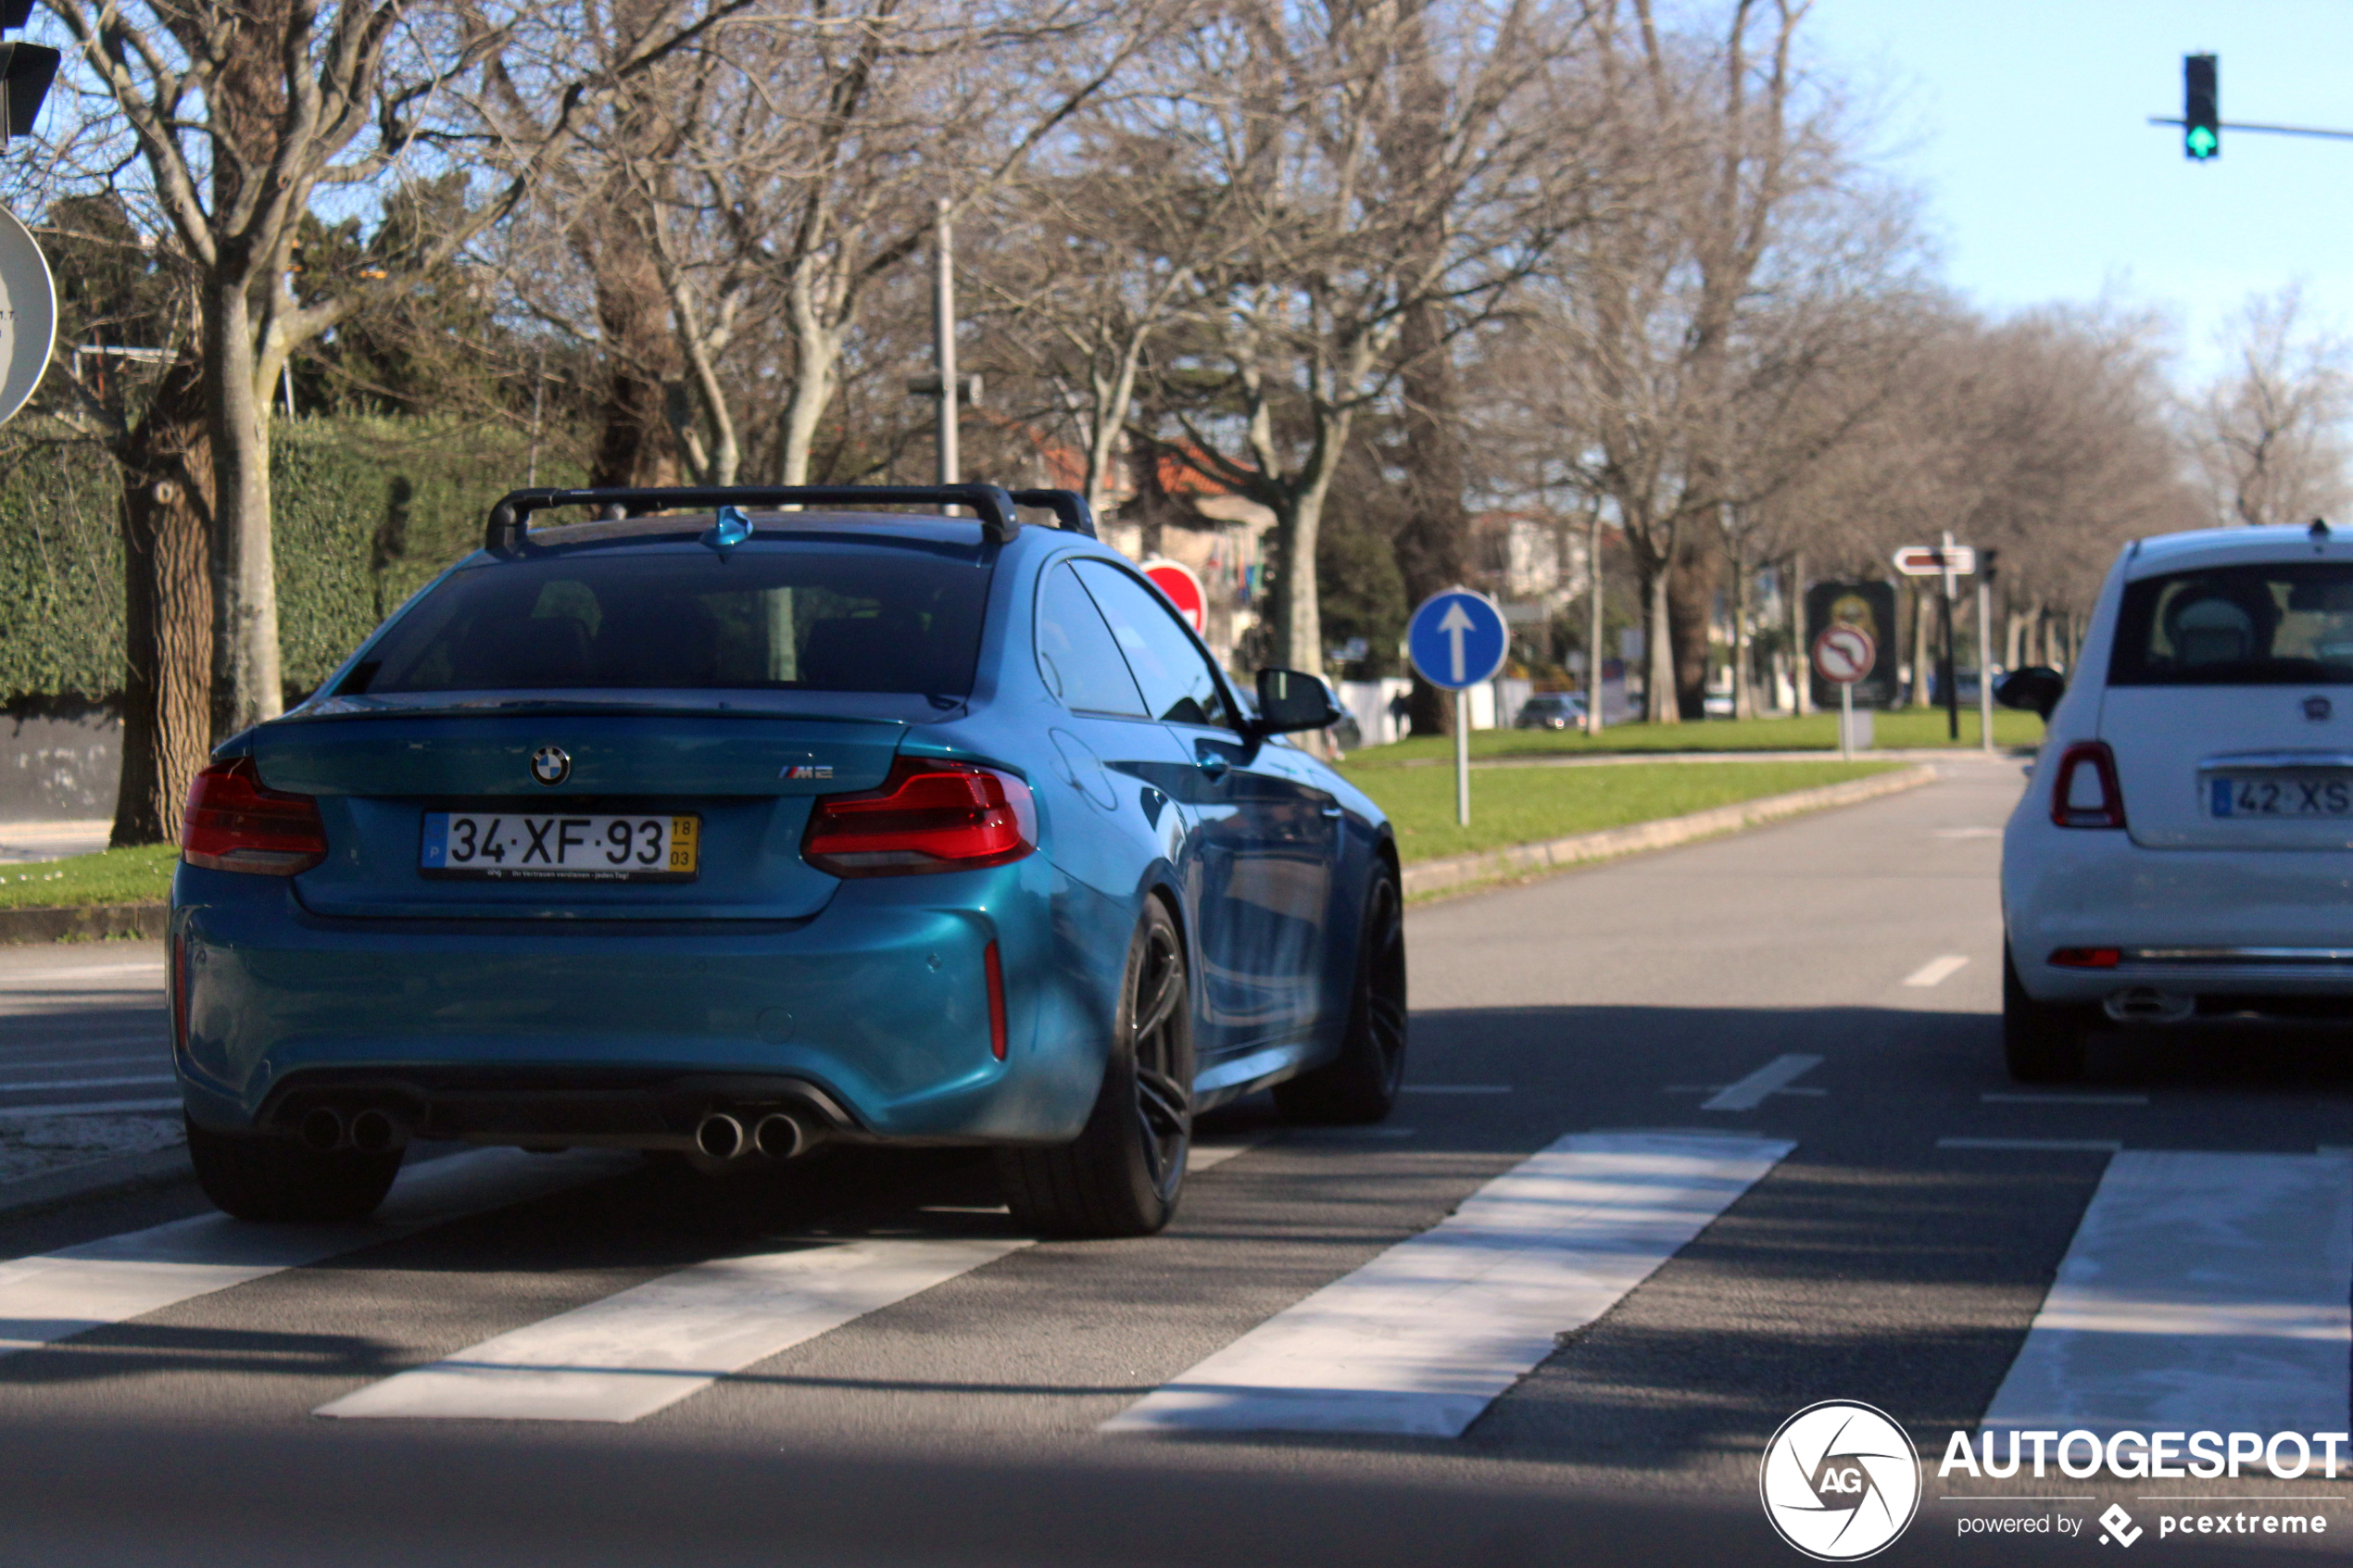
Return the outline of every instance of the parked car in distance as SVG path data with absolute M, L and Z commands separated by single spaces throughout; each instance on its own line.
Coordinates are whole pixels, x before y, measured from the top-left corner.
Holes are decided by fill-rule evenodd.
M 638 1149 L 714 1171 L 790 1160 L 824 1142 L 988 1148 L 1016 1221 L 1041 1234 L 1109 1236 L 1157 1231 L 1176 1206 L 1195 1113 L 1264 1087 L 1295 1122 L 1367 1122 L 1385 1117 L 1403 1078 L 1406 1023 L 1401 884 L 1391 827 L 1373 801 L 1287 737 L 1340 717 L 1316 675 L 1269 669 L 1246 698 L 1159 592 L 1096 536 L 1076 494 L 965 487 L 517 491 L 493 510 L 484 543 L 395 613 L 301 706 L 220 745 L 192 787 L 168 931 L 172 1045 L 196 1176 L 216 1205 L 248 1220 L 348 1221 L 379 1204 L 412 1140 Z M 567 508 L 593 520 L 533 529 L 531 515 Z M 1061 527 L 1024 524 L 1017 507 L 1053 509 Z
M 2044 715 L 2048 734 L 2005 834 L 2001 881 L 2005 925 L 2004 1032 L 2008 1071 L 2025 1082 L 2069 1081 L 2085 1071 L 2087 1036 L 2106 1024 L 2175 1025 L 2203 1019 L 2353 1019 L 2353 943 L 2347 937 L 2353 880 L 2353 540 L 2318 524 L 2191 532 L 2141 540 L 2124 549 L 2099 594 L 2074 671 L 2021 668 L 1996 684 L 2000 701 Z
M 1573 693 L 1536 693 L 1524 702 L 1514 721 L 1514 728 L 1564 730 L 1582 726 L 1587 709 L 1583 696 Z

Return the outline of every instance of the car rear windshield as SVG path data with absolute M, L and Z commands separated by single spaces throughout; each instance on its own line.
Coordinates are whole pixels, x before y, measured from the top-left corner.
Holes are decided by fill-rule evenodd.
M 780 689 L 968 696 L 973 684 L 989 571 L 963 552 L 918 546 L 741 548 L 726 552 L 696 547 L 573 554 L 473 567 L 452 574 L 398 619 L 338 689 L 342 695 L 559 689 Z
M 2353 566 L 2319 561 L 2218 567 L 2152 577 L 2130 583 L 2125 591 L 2109 675 L 2110 685 L 2353 684 Z

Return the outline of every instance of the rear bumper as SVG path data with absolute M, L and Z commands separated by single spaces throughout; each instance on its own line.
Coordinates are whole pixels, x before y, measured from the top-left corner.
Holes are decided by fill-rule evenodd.
M 278 880 L 182 868 L 171 921 L 177 1064 L 191 1117 L 219 1130 L 287 1126 L 310 1106 L 383 1106 L 418 1133 L 507 1143 L 610 1143 L 676 1148 L 708 1110 L 812 1109 L 837 1136 L 923 1143 L 1064 1141 L 1078 1132 L 1099 1089 L 1116 977 L 1101 978 L 1099 945 L 1079 940 L 1071 898 L 1091 898 L 1036 856 L 992 871 L 845 884 L 823 913 L 801 922 L 581 922 L 332 921 L 307 913 Z M 1006 982 L 1007 1060 L 992 1054 L 983 952 L 998 942 Z
M 2136 846 L 2121 832 L 2058 829 L 2037 812 L 2028 821 L 2013 821 L 2006 839 L 2002 883 L 2005 922 L 2020 982 L 2031 996 L 2046 1002 L 2096 1001 L 2128 989 L 2145 988 L 2185 997 L 2353 997 L 2353 851 L 2156 850 Z M 2093 970 L 2054 966 L 2049 957 L 2061 948 L 2120 948 L 2115 967 Z

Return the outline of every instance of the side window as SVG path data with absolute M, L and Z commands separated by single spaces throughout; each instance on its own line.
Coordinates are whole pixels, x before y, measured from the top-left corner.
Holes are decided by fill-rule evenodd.
M 1171 722 L 1227 728 L 1234 724 L 1212 666 L 1165 601 L 1143 583 L 1107 562 L 1090 559 L 1074 563 L 1112 629 L 1152 716 Z
M 1037 656 L 1040 674 L 1049 689 L 1069 709 L 1128 717 L 1147 717 L 1146 709 L 1112 633 L 1067 562 L 1051 569 L 1039 596 L 1037 627 Z

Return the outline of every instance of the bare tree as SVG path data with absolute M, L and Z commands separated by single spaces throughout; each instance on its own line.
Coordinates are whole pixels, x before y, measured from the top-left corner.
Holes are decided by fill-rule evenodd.
M 269 473 L 271 395 L 289 355 L 361 309 L 409 291 L 522 200 L 571 140 L 583 103 L 653 66 L 748 0 L 717 0 L 690 19 L 678 0 L 652 14 L 617 61 L 590 73 L 569 62 L 572 20 L 535 6 L 447 12 L 412 7 L 406 0 L 139 0 L 93 8 L 82 0 L 45 0 L 71 37 L 83 80 L 123 124 L 132 147 L 115 166 L 144 170 L 141 195 L 190 270 L 199 327 L 190 351 L 205 411 L 213 508 L 216 723 L 233 730 L 272 716 L 282 709 Z M 508 70 L 526 56 L 561 87 L 551 112 L 511 146 L 507 176 L 431 243 L 374 276 L 298 297 L 284 285 L 305 221 L 322 196 L 367 190 L 425 157 L 458 85 L 488 62 Z
M 2349 497 L 2345 420 L 2353 408 L 2353 341 L 2311 322 L 2299 286 L 2292 284 L 2274 294 L 2251 296 L 2221 333 L 2229 365 L 2184 411 L 2189 440 L 2220 521 L 2243 525 L 2293 523 L 2344 510 Z

